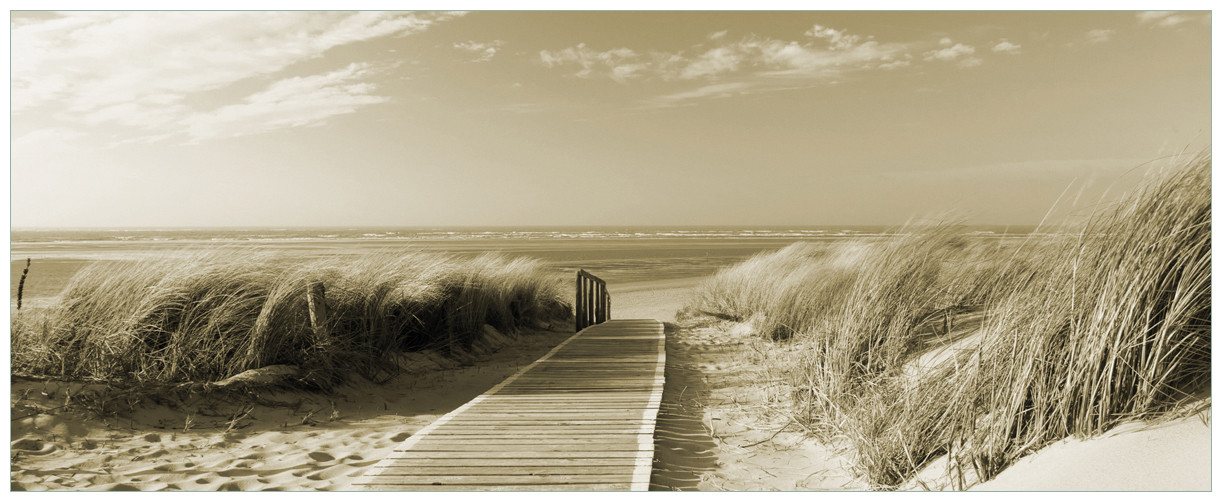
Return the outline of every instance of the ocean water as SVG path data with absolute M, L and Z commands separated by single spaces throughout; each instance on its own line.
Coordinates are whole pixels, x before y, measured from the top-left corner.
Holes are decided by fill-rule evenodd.
M 501 228 L 240 228 L 205 229 L 15 230 L 11 233 L 11 300 L 15 302 L 16 287 L 27 258 L 33 260 L 23 296 L 35 303 L 58 296 L 75 272 L 98 260 L 126 260 L 208 249 L 251 248 L 307 257 L 338 256 L 401 251 L 435 251 L 467 255 L 491 252 L 536 258 L 557 271 L 570 273 L 582 268 L 614 284 L 704 276 L 763 251 L 776 250 L 797 241 L 826 241 L 884 238 L 896 230 L 883 227 L 594 227 L 566 228 L 553 227 Z M 1025 235 L 1031 228 L 999 227 L 962 227 L 963 233 L 987 238 Z

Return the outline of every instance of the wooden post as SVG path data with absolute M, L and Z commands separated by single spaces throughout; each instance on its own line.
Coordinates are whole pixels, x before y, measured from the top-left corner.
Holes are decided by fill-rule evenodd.
M 594 291 L 596 287 L 595 281 L 591 280 L 589 283 L 587 298 L 587 313 L 588 325 L 592 325 L 596 324 L 594 308 Z
M 598 286 L 598 293 L 596 297 L 597 307 L 597 323 L 602 323 L 606 321 L 605 306 L 605 302 L 604 302 L 606 294 L 605 289 L 606 289 L 605 285 L 600 283 Z
M 307 299 L 309 314 L 309 320 L 317 342 L 324 342 L 328 340 L 328 336 L 326 324 L 327 320 L 327 310 L 325 302 L 325 286 L 320 282 L 310 283 L 307 292 Z
M 578 270 L 575 284 L 575 326 L 578 331 L 590 326 L 608 321 L 610 317 L 610 295 L 605 282 L 601 279 L 583 270 Z
M 576 332 L 583 329 L 582 322 L 582 291 L 583 281 L 582 272 L 579 270 L 576 275 L 574 311 L 575 327 Z

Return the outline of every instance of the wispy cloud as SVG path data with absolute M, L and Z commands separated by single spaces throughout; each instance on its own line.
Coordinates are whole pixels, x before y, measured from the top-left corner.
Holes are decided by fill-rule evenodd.
M 297 63 L 319 57 L 333 48 L 382 37 L 407 35 L 425 30 L 439 22 L 460 15 L 456 13 L 292 12 L 262 13 L 232 12 L 72 12 L 45 19 L 18 22 L 12 25 L 12 98 L 14 115 L 31 112 L 86 126 L 121 126 L 157 130 L 183 123 L 203 113 L 193 99 L 249 79 L 271 77 Z M 212 105 L 216 114 L 226 109 L 224 102 Z M 298 120 L 269 121 L 291 127 Z
M 1086 42 L 1092 44 L 1100 44 L 1108 42 L 1112 39 L 1116 32 L 1115 30 L 1109 29 L 1091 29 L 1086 34 Z
M 582 78 L 588 78 L 601 74 L 620 82 L 624 82 L 639 76 L 646 67 L 645 63 L 638 61 L 639 55 L 633 50 L 626 48 L 617 48 L 599 51 L 590 48 L 584 42 L 574 46 L 554 51 L 544 50 L 539 52 L 540 61 L 549 68 L 569 66 L 578 68 L 572 75 Z
M 385 102 L 389 98 L 373 95 L 376 86 L 361 81 L 371 71 L 369 65 L 353 63 L 345 68 L 322 74 L 282 79 L 247 97 L 240 103 L 222 107 L 213 111 L 194 114 L 180 122 L 184 133 L 194 142 L 210 139 L 251 135 L 288 127 L 304 127 L 322 124 L 330 117 L 351 113 L 364 106 Z
M 452 45 L 455 48 L 470 53 L 472 57 L 471 62 L 484 62 L 491 61 L 505 43 L 503 40 L 495 40 L 484 42 L 470 40 L 463 42 L 458 42 Z
M 653 80 L 671 82 L 703 82 L 701 86 L 648 100 L 653 104 L 666 104 L 752 92 L 787 89 L 836 80 L 848 74 L 874 70 L 892 70 L 912 65 L 911 50 L 918 44 L 881 42 L 871 37 L 816 24 L 795 41 L 751 35 L 730 41 L 724 31 L 714 32 L 705 38 L 714 44 L 698 43 L 683 51 L 642 53 L 625 47 L 602 50 L 594 49 L 583 43 L 565 49 L 540 51 L 539 60 L 545 67 L 568 69 L 573 77 L 586 78 L 604 77 L 623 83 L 638 80 Z
M 923 54 L 923 60 L 928 61 L 955 62 L 962 67 L 969 67 L 981 65 L 982 60 L 974 55 L 976 51 L 975 47 L 970 45 L 955 42 L 949 38 L 943 37 L 939 42 L 940 48 L 928 51 Z
M 709 98 L 728 97 L 743 93 L 753 86 L 746 82 L 730 82 L 724 83 L 712 84 L 686 91 L 660 96 L 652 99 L 651 103 L 662 106 L 671 105 L 691 100 Z
M 992 46 L 991 50 L 995 53 L 998 53 L 1014 55 L 1020 54 L 1022 46 L 1019 44 L 1011 42 L 1007 39 L 1003 38 Z
M 1193 19 L 1188 14 L 1171 11 L 1144 11 L 1136 14 L 1139 23 L 1156 27 L 1174 27 L 1191 21 Z

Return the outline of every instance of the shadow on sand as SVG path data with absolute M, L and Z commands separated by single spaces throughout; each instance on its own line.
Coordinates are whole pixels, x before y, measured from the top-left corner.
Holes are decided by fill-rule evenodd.
M 650 490 L 696 490 L 703 478 L 703 474 L 716 468 L 716 445 L 703 420 L 704 409 L 709 393 L 701 373 L 689 355 L 690 347 L 677 334 L 679 329 L 672 323 L 665 323 L 667 336 L 666 346 L 667 362 L 665 372 L 666 380 L 655 432 L 655 451 Z

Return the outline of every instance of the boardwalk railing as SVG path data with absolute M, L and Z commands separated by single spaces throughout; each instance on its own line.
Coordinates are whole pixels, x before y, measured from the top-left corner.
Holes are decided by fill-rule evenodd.
M 593 325 L 602 323 L 610 319 L 610 297 L 605 281 L 583 270 L 578 270 L 576 280 L 576 299 L 575 303 L 576 323 L 576 330 L 580 331 L 585 328 Z

